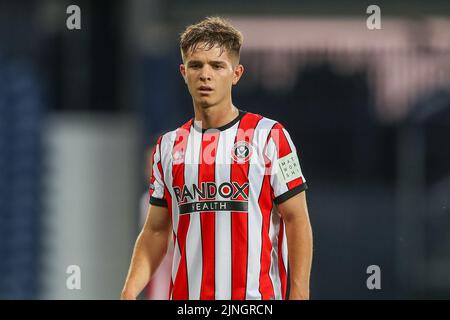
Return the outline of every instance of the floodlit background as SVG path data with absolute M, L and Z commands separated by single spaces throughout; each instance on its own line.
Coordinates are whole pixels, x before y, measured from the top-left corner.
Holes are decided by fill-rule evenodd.
M 178 47 L 178 36 L 185 26 L 210 15 L 223 15 L 245 34 L 241 60 L 247 70 L 233 94 L 235 106 L 276 119 L 286 126 L 298 148 L 303 171 L 308 181 L 307 196 L 315 243 L 311 285 L 311 299 L 351 299 L 450 298 L 450 2 L 442 0 L 418 1 L 300 1 L 294 0 L 264 1 L 110 0 L 83 1 L 47 0 L 24 1 L 2 0 L 0 4 L 0 299 L 118 299 L 126 275 L 134 241 L 139 231 L 140 213 L 147 186 L 146 153 L 158 134 L 175 128 L 193 116 L 192 103 L 178 70 L 181 59 Z M 381 7 L 382 30 L 369 30 L 366 25 L 368 4 L 377 4 Z M 68 30 L 66 9 L 71 3 L 81 7 L 81 30 Z M 366 285 L 370 264 L 381 268 L 381 290 L 369 290 Z M 81 290 L 69 290 L 66 286 L 70 265 L 80 266 Z

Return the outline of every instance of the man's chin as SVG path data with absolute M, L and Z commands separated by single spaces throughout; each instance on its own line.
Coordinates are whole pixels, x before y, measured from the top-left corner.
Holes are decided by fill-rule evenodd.
M 213 107 L 214 105 L 214 104 L 210 102 L 212 101 L 203 100 L 203 99 L 199 101 L 198 100 L 197 104 L 199 107 L 203 109 L 207 109 Z

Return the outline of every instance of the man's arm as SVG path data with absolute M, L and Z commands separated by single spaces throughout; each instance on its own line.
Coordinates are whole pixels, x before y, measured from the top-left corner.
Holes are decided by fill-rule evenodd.
M 313 242 L 312 231 L 308 214 L 305 192 L 302 192 L 278 205 L 278 209 L 285 223 L 289 257 L 290 283 L 290 293 L 289 300 L 309 299 L 309 284 L 312 260 Z
M 168 242 L 171 230 L 171 222 L 168 210 L 166 207 L 151 205 L 150 204 L 146 221 L 143 228 L 136 241 L 127 278 L 121 295 L 121 299 L 128 300 L 134 300 L 140 293 L 148 283 L 161 262 L 167 250 Z

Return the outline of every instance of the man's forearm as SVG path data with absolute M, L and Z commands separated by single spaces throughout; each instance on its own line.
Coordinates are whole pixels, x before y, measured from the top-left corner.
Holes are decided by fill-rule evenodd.
M 312 262 L 313 244 L 312 231 L 309 221 L 305 222 L 303 217 L 296 217 L 286 222 L 286 234 L 288 243 L 289 253 L 290 286 L 290 292 L 289 299 L 309 299 L 309 287 L 311 267 Z
M 161 262 L 167 249 L 167 241 L 168 237 L 166 232 L 156 232 L 142 231 L 136 242 L 132 257 L 128 274 L 122 293 L 121 299 L 135 299 L 148 283 Z

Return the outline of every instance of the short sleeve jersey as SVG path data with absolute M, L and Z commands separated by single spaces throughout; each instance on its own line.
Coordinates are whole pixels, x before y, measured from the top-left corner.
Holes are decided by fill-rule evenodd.
M 203 130 L 192 119 L 179 128 L 159 137 L 153 156 L 153 163 L 150 187 L 150 204 L 158 206 L 167 206 L 171 217 L 174 246 L 170 299 L 202 299 L 265 300 L 286 298 L 288 254 L 284 222 L 277 210 L 277 205 L 307 189 L 306 181 L 301 169 L 296 148 L 288 132 L 280 123 L 257 114 L 240 111 L 239 116 L 223 127 Z

